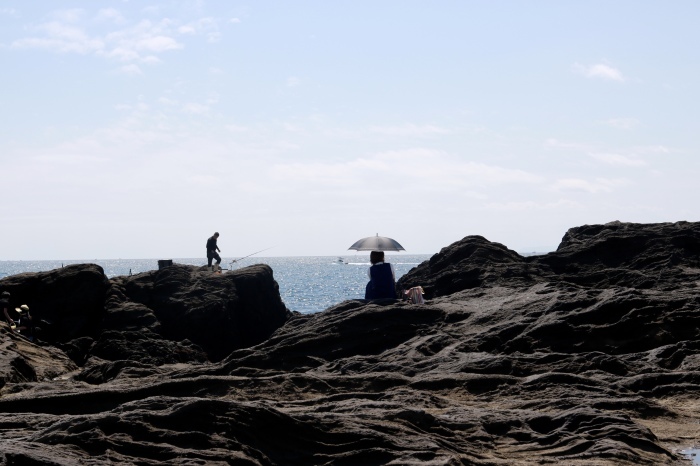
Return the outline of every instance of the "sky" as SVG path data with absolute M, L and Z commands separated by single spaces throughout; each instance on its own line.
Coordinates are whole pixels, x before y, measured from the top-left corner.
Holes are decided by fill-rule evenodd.
M 479 235 L 519 252 L 552 252 L 570 227 L 614 221 L 649 223 L 699 220 L 697 187 L 700 173 L 700 27 L 700 1 L 683 1 L 440 0 L 266 1 L 72 1 L 0 0 L 0 260 L 169 258 L 204 257 L 206 239 L 217 230 L 223 257 L 240 257 L 268 247 L 267 256 L 344 255 L 357 239 L 378 234 L 396 239 L 411 254 L 432 254 L 468 235 Z

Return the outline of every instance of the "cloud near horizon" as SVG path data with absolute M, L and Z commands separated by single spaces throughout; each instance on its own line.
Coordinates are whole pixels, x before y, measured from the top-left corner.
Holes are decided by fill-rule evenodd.
M 620 129 L 626 130 L 630 130 L 635 128 L 640 125 L 640 121 L 634 118 L 614 118 L 603 121 L 602 123 L 610 127 Z
M 373 126 L 368 129 L 372 133 L 390 136 L 425 137 L 429 137 L 450 134 L 451 130 L 434 125 L 418 125 L 409 123 L 399 126 Z
M 595 159 L 603 162 L 607 164 L 612 165 L 631 167 L 643 167 L 649 165 L 646 161 L 638 159 L 615 153 L 590 153 L 589 156 Z
M 342 162 L 315 162 L 277 163 L 270 170 L 270 176 L 275 180 L 283 180 L 294 185 L 314 186 L 335 186 L 340 185 L 362 187 L 363 189 L 374 190 L 381 187 L 379 180 L 392 180 L 391 183 L 407 186 L 414 192 L 459 192 L 490 188 L 512 184 L 536 184 L 544 181 L 542 176 L 522 170 L 505 168 L 500 166 L 466 160 L 444 151 L 424 148 L 380 152 Z
M 620 187 L 627 186 L 630 182 L 626 179 L 619 179 L 597 178 L 592 181 L 578 178 L 564 178 L 556 181 L 552 187 L 552 190 L 560 192 L 570 191 L 575 192 L 583 192 L 592 194 L 609 193 Z

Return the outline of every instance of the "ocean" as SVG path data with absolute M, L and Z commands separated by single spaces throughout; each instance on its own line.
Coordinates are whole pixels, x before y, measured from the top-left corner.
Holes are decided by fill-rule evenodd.
M 319 312 L 345 300 L 363 298 L 367 280 L 367 270 L 369 266 L 369 254 L 352 254 L 340 257 L 322 256 L 287 257 L 251 257 L 232 264 L 230 259 L 223 258 L 221 268 L 234 270 L 255 264 L 268 264 L 273 270 L 274 277 L 279 285 L 281 298 L 289 309 L 305 314 Z M 157 259 L 111 259 L 107 260 L 9 261 L 0 261 L 0 279 L 6 276 L 27 272 L 47 271 L 71 264 L 82 263 L 95 263 L 102 267 L 109 278 L 122 275 L 136 274 L 157 269 Z M 414 267 L 429 259 L 431 255 L 400 254 L 386 254 L 386 261 L 394 265 L 397 280 Z M 176 263 L 195 265 L 206 265 L 206 259 L 199 258 L 172 259 Z

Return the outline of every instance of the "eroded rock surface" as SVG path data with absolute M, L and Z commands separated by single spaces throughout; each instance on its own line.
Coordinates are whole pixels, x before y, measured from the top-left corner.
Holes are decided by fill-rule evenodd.
M 0 464 L 105 464 L 286 464 L 583 465 L 684 464 L 678 451 L 700 443 L 700 223 L 638 225 L 615 223 L 570 229 L 556 253 L 525 258 L 499 244 L 472 235 L 450 246 L 402 278 L 400 286 L 424 285 L 430 299 L 423 305 L 394 302 L 347 301 L 318 314 L 295 316 L 257 345 L 235 347 L 222 361 L 195 363 L 184 358 L 106 360 L 92 356 L 70 377 L 7 380 L 0 399 Z M 182 341 L 165 316 L 189 316 L 195 323 L 209 307 L 177 303 L 198 293 L 187 279 L 159 288 L 158 272 L 151 277 L 119 278 L 106 293 L 105 320 L 111 331 L 143 338 L 152 333 L 172 342 Z M 222 283 L 221 302 L 233 293 L 243 299 L 247 277 L 235 283 L 235 294 Z M 208 348 L 194 333 L 187 336 L 194 348 Z M 275 307 L 278 295 L 261 305 Z M 184 270 L 171 270 L 173 276 L 187 275 Z

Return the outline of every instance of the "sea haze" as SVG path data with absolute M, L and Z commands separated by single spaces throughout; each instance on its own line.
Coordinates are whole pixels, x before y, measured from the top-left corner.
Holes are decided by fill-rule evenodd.
M 223 258 L 221 267 L 234 270 L 255 264 L 267 264 L 272 267 L 275 279 L 279 285 L 281 298 L 289 309 L 303 313 L 313 313 L 318 312 L 345 300 L 363 298 L 367 280 L 367 269 L 369 265 L 369 254 L 352 254 L 342 257 L 319 256 L 247 258 L 232 264 L 230 258 Z M 67 265 L 79 263 L 95 263 L 102 267 L 109 278 L 122 275 L 136 274 L 157 269 L 157 259 L 113 259 L 107 260 L 24 261 L 0 261 L 0 277 L 27 272 L 47 271 Z M 387 254 L 387 261 L 393 263 L 397 279 L 422 262 L 429 259 L 432 255 Z M 177 263 L 192 265 L 206 265 L 206 260 L 201 258 L 181 258 L 172 260 Z

